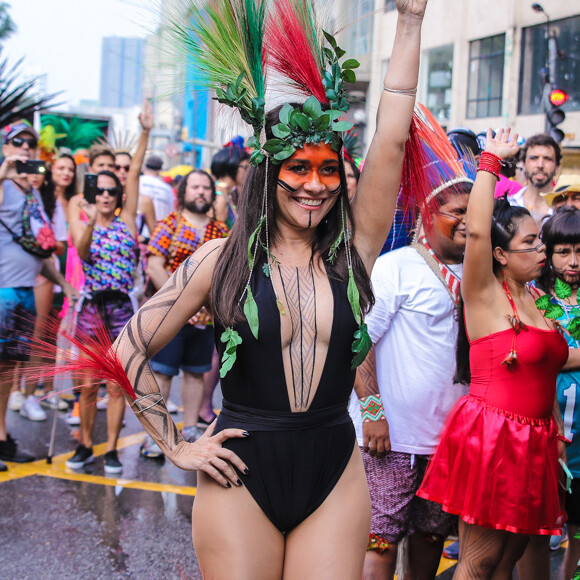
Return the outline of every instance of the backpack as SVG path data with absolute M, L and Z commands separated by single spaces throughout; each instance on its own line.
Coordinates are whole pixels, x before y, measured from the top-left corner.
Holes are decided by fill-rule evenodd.
M 56 242 L 49 219 L 32 191 L 26 191 L 20 185 L 13 181 L 26 196 L 25 203 L 22 214 L 22 234 L 19 236 L 0 219 L 0 223 L 12 236 L 14 241 L 20 245 L 26 252 L 36 257 L 44 259 L 50 257 L 56 248 Z

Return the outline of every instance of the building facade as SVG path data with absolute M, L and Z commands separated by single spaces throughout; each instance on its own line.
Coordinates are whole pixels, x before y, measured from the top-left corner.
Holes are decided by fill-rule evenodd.
M 101 72 L 100 77 L 100 105 L 104 107 L 121 108 L 128 108 L 141 104 L 143 97 L 143 80 L 145 45 L 145 40 L 136 38 L 104 37 L 102 43 Z
M 546 35 L 547 25 L 557 40 L 558 58 L 552 62 L 558 85 L 568 93 L 569 101 L 562 107 L 567 117 L 559 127 L 566 133 L 562 145 L 567 148 L 580 146 L 580 3 L 545 0 L 541 4 L 543 12 L 534 11 L 527 0 L 488 0 L 484 2 L 447 0 L 429 3 L 423 27 L 421 67 L 417 99 L 427 105 L 443 127 L 448 129 L 460 126 L 469 128 L 477 133 L 488 128 L 509 126 L 525 137 L 545 130 L 545 117 L 542 110 L 542 69 L 547 63 L 548 45 Z M 374 16 L 370 80 L 367 98 L 367 139 L 374 131 L 374 123 L 384 75 L 391 53 L 397 17 L 393 0 L 374 0 Z

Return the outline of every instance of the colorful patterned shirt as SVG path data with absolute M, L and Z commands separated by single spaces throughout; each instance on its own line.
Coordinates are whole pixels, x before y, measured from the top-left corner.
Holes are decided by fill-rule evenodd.
M 150 239 L 147 254 L 164 258 L 166 272 L 170 275 L 191 255 L 202 245 L 212 239 L 228 237 L 228 229 L 225 223 L 211 219 L 204 230 L 197 229 L 185 218 L 177 212 L 173 212 L 159 222 Z M 199 314 L 198 325 L 204 325 L 211 324 L 211 317 L 204 309 Z
M 132 236 L 123 220 L 116 216 L 109 226 L 105 228 L 95 224 L 93 231 L 89 260 L 82 262 L 85 279 L 84 288 L 90 293 L 107 290 L 117 290 L 128 294 L 133 287 L 134 281 L 134 275 L 138 258 L 138 247 L 136 239 Z

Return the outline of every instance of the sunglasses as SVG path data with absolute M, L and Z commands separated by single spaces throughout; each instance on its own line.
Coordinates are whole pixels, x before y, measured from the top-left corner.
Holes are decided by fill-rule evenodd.
M 119 170 L 123 169 L 128 172 L 130 168 L 130 165 L 121 165 L 115 164 L 114 166 L 116 171 L 121 171 Z
M 37 147 L 37 140 L 33 138 L 25 139 L 27 138 L 17 137 L 13 137 L 10 141 L 10 143 L 14 146 L 18 148 L 22 147 L 25 143 L 28 144 L 29 148 L 32 149 L 36 149 Z
M 117 195 L 117 189 L 116 187 L 106 188 L 100 187 L 96 187 L 96 194 L 98 195 L 102 195 L 106 193 L 114 197 L 118 196 Z

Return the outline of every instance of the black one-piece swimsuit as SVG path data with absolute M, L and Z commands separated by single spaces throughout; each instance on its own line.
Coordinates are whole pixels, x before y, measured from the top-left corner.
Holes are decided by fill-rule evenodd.
M 249 475 L 239 474 L 244 484 L 265 514 L 281 532 L 288 533 L 316 510 L 324 501 L 339 480 L 353 452 L 355 441 L 355 431 L 347 409 L 349 397 L 353 387 L 355 374 L 350 368 L 352 358 L 351 347 L 356 324 L 347 297 L 346 284 L 329 277 L 334 306 L 332 327 L 327 355 L 319 382 L 310 406 L 303 412 L 292 412 L 288 396 L 281 346 L 281 323 L 272 284 L 260 267 L 256 267 L 252 287 L 259 313 L 259 339 L 254 338 L 246 321 L 235 327 L 244 342 L 238 346 L 236 363 L 221 382 L 224 400 L 214 433 L 230 428 L 241 428 L 250 432 L 250 438 L 229 438 L 223 445 L 237 454 L 249 468 Z M 219 340 L 224 328 L 216 323 L 216 344 L 221 359 L 225 345 Z

